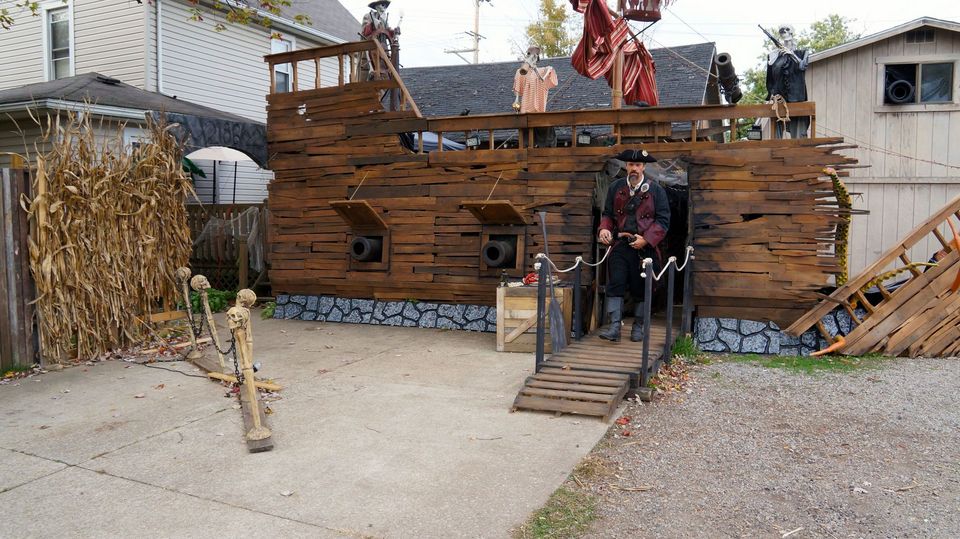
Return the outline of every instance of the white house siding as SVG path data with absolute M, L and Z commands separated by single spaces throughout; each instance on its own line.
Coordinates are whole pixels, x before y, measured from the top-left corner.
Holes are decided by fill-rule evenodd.
M 0 30 L 0 90 L 17 87 L 27 84 L 44 82 L 44 50 L 42 38 L 42 17 L 32 17 L 29 12 L 11 6 L 11 10 L 15 16 L 15 23 L 10 30 Z M 7 1 L 0 4 L 6 5 Z
M 916 57 L 936 55 L 960 62 L 960 34 L 937 29 L 935 43 L 906 44 L 904 34 L 812 63 L 807 75 L 810 98 L 817 103 L 817 136 L 844 136 L 847 142 L 864 146 L 847 152 L 869 168 L 853 169 L 845 182 L 850 192 L 860 194 L 854 196 L 854 207 L 870 210 L 870 215 L 854 217 L 850 241 L 850 274 L 855 274 L 878 258 L 883 252 L 900 241 L 908 232 L 960 192 L 960 153 L 960 104 L 947 107 L 927 106 L 927 110 L 904 112 L 877 112 L 880 71 L 877 58 L 901 57 L 912 64 Z M 914 261 L 926 261 L 941 245 L 934 240 L 917 245 L 908 256 Z M 960 103 L 960 63 L 957 63 L 954 75 L 954 100 Z M 931 161 L 953 165 L 948 168 Z
M 141 88 L 145 88 L 144 67 L 145 49 L 144 26 L 144 11 L 151 9 L 146 3 L 141 5 L 132 0 L 76 0 L 74 11 L 74 24 L 76 51 L 75 74 L 95 72 L 119 79 L 128 84 Z
M 143 65 L 144 50 L 143 23 L 145 7 L 132 0 L 73 0 L 66 4 L 58 0 L 40 4 L 51 7 L 70 6 L 73 14 L 74 74 L 97 72 L 117 78 L 127 83 L 140 87 L 144 86 Z M 43 17 L 33 17 L 26 11 L 19 11 L 15 8 L 16 19 L 13 27 L 9 30 L 0 31 L 0 57 L 2 64 L 0 71 L 0 90 L 45 81 Z
M 260 203 L 267 197 L 267 181 L 272 178 L 272 172 L 258 168 L 255 164 L 247 162 L 237 164 L 236 192 L 234 194 L 234 162 L 220 161 L 216 165 L 217 193 L 216 203 L 221 204 L 239 203 L 237 204 Z M 214 203 L 213 190 L 213 184 L 214 172 L 213 161 L 199 160 L 194 163 L 205 172 L 206 178 L 195 176 L 195 188 L 199 201 L 205 204 Z
M 0 115 L 0 168 L 11 167 L 13 157 L 8 154 L 13 153 L 26 158 L 27 151 L 34 152 L 34 141 L 38 139 L 41 133 L 40 127 L 28 117 L 18 117 L 15 121 L 5 115 Z M 25 141 L 30 146 L 25 148 Z M 23 136 L 18 132 L 23 130 Z

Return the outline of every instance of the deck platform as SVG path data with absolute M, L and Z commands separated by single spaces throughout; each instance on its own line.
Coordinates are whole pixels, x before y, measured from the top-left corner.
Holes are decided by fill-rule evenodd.
M 622 337 L 620 343 L 613 343 L 599 338 L 595 332 L 578 342 L 573 342 L 561 352 L 547 357 L 538 372 L 528 377 L 513 403 L 512 411 L 521 410 L 542 411 L 597 416 L 606 421 L 610 419 L 629 390 L 640 386 L 642 367 L 643 342 L 631 342 L 629 338 L 633 319 L 628 319 L 622 328 Z M 650 377 L 654 376 L 664 349 L 666 335 L 665 320 L 655 317 L 651 322 L 648 367 Z

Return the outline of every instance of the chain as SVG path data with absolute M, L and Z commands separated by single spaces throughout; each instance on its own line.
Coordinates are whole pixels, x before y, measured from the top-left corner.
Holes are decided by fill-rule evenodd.
M 222 354 L 227 355 L 232 355 L 233 364 L 238 386 L 242 385 L 244 381 L 242 373 L 240 369 L 238 355 L 236 352 L 236 338 L 233 330 L 231 328 L 231 336 L 230 345 L 226 352 L 221 351 Z M 217 347 L 218 351 L 219 347 Z

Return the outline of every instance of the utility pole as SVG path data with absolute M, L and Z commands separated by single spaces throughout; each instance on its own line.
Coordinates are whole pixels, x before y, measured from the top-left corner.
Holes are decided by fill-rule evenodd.
M 459 53 L 473 53 L 473 64 L 479 64 L 479 40 L 485 38 L 479 32 L 480 2 L 486 2 L 492 4 L 492 0 L 474 0 L 475 6 L 475 10 L 474 27 L 473 31 L 465 31 L 464 33 L 473 38 L 473 47 L 470 49 L 445 49 L 444 52 L 455 54 L 467 63 L 471 63 Z

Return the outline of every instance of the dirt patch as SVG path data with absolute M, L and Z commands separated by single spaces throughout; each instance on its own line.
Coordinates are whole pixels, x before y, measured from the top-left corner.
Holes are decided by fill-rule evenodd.
M 610 431 L 585 462 L 604 473 L 574 474 L 562 487 L 595 498 L 594 520 L 579 537 L 960 537 L 960 411 L 955 400 L 960 388 L 960 361 L 936 359 L 886 361 L 872 369 L 809 374 L 747 362 L 725 362 L 699 366 L 677 373 L 668 393 L 658 395 L 652 403 L 631 402 Z

